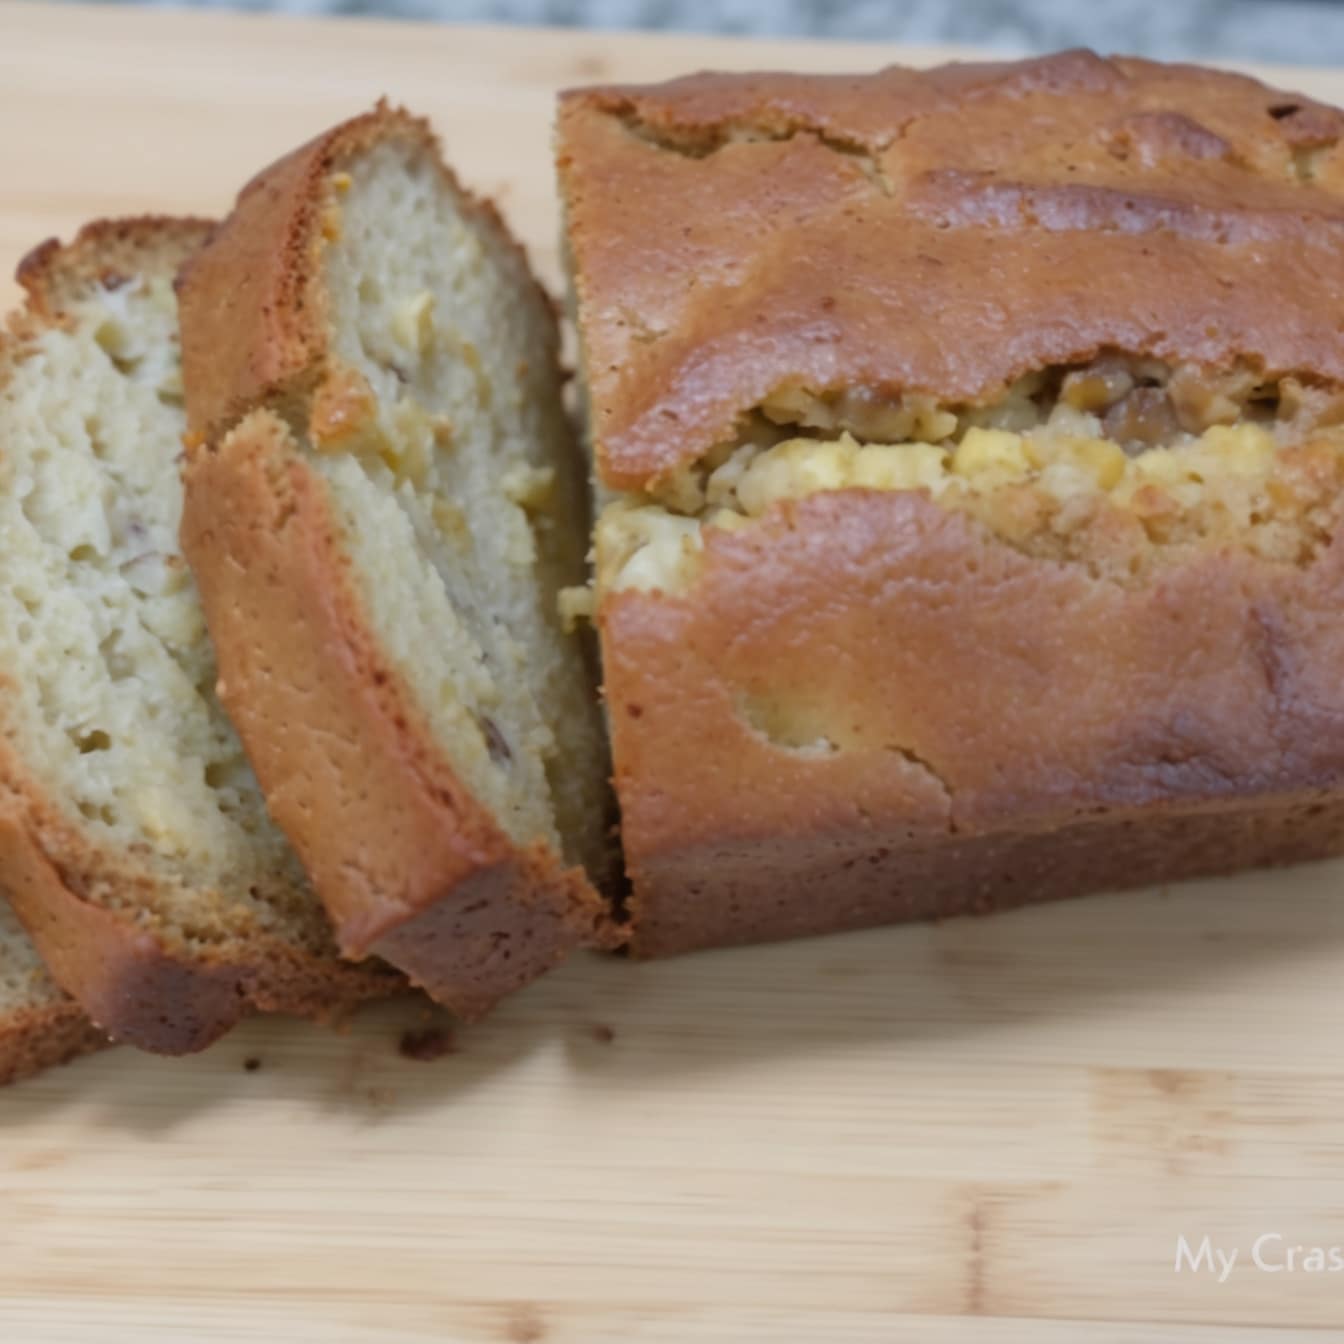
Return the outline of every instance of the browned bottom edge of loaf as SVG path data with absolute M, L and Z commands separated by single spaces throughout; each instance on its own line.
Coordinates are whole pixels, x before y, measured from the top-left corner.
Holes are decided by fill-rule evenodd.
M 647 858 L 635 865 L 630 952 L 648 959 L 720 946 L 774 941 L 886 924 L 1004 910 L 1029 903 L 1308 861 L 1344 853 L 1344 795 L 1316 795 L 1221 805 L 1162 805 L 1162 811 L 1086 817 L 1047 832 L 988 834 L 917 839 L 897 830 L 790 836 L 713 844 Z
M 531 982 L 579 950 L 612 950 L 623 944 L 623 931 L 617 927 L 606 904 L 593 891 L 580 869 L 558 870 L 549 855 L 524 852 L 516 860 L 478 871 L 456 884 L 447 896 L 392 927 L 372 945 L 372 952 L 404 969 L 412 981 L 466 1022 L 481 1018 L 498 1001 Z

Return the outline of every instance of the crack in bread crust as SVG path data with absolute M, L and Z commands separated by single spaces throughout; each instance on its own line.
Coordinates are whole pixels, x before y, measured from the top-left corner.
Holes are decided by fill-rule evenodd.
M 1001 540 L 1028 555 L 1082 565 L 1093 575 L 1127 585 L 1148 582 L 1156 568 L 1182 562 L 1197 547 L 1236 546 L 1277 564 L 1307 566 L 1328 545 L 1337 524 L 1339 497 L 1344 488 L 1344 393 L 1293 377 L 1271 380 L 1245 365 L 1217 375 L 1110 352 L 1088 365 L 1040 370 L 1016 383 L 1002 402 L 985 406 L 951 406 L 923 396 L 886 399 L 860 387 L 826 398 L 799 387 L 776 388 L 736 440 L 636 495 L 617 496 L 598 519 L 595 543 L 598 593 L 629 587 L 683 592 L 695 582 L 707 528 L 734 530 L 751 526 L 782 502 L 833 490 L 919 490 L 944 508 L 969 514 Z
M 882 166 L 880 153 L 890 147 L 893 139 L 885 139 L 874 148 L 859 138 L 846 137 L 805 121 L 782 120 L 773 124 L 745 121 L 691 129 L 653 122 L 642 117 L 634 100 L 608 104 L 606 110 L 634 137 L 661 150 L 692 159 L 707 158 L 732 145 L 786 142 L 806 138 L 854 162 L 884 195 L 895 195 L 896 187 Z
M 688 465 L 731 436 L 742 415 L 784 383 L 826 393 L 861 385 L 893 398 L 910 392 L 967 404 L 991 403 L 1033 368 L 1091 361 L 1108 348 L 1218 370 L 1246 357 L 1271 378 L 1297 371 L 1314 382 L 1344 387 L 1344 361 L 1332 293 L 1344 280 L 1335 234 L 1344 213 L 1344 122 L 1339 111 L 1224 73 L 1068 52 L 1039 61 L 837 77 L 702 75 L 656 87 L 574 90 L 561 103 L 558 160 L 588 376 L 597 470 L 605 486 L 630 491 Z M 884 196 L 858 167 L 820 140 L 864 147 L 896 190 Z M 723 145 L 707 155 L 669 153 L 629 132 L 631 118 L 661 143 Z M 733 141 L 740 127 L 759 128 L 761 138 Z

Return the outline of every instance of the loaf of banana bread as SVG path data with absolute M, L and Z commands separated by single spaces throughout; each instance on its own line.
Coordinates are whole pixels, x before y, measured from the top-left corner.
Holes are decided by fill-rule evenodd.
M 558 157 L 596 473 L 605 504 L 595 529 L 595 593 L 637 952 L 648 955 L 964 911 L 1327 855 L 1344 849 L 1344 537 L 1339 536 L 1344 453 L 1344 113 L 1231 74 L 1074 52 L 1038 60 L 840 77 L 704 74 L 658 86 L 581 89 L 562 98 Z

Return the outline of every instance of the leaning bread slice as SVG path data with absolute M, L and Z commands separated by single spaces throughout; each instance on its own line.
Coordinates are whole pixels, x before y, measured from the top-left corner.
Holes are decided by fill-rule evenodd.
M 106 1035 L 95 1028 L 73 999 L 64 993 L 50 976 L 6 901 L 0 896 L 0 1085 L 9 1083 L 106 1045 Z
M 381 954 L 461 1016 L 474 1016 L 578 947 L 611 941 L 606 909 L 582 867 L 600 882 L 608 867 L 606 751 L 585 648 L 557 619 L 557 591 L 584 575 L 585 480 L 562 404 L 554 311 L 494 211 L 459 189 L 425 123 L 382 105 L 282 159 L 244 190 L 232 215 L 180 280 L 190 452 L 183 536 L 220 658 L 221 690 L 276 817 L 302 857 L 350 955 Z
M 252 1007 L 324 1016 L 396 983 L 385 968 L 349 966 L 339 958 L 319 904 L 266 810 L 237 740 L 212 692 L 216 669 L 195 590 L 179 551 L 181 437 L 184 427 L 173 278 L 181 261 L 206 237 L 205 223 L 135 219 L 89 226 L 69 248 L 47 243 L 24 262 L 19 277 L 30 298 L 0 342 L 0 740 L 0 882 L 56 979 L 110 1035 L 146 1048 L 174 1053 L 204 1046 Z

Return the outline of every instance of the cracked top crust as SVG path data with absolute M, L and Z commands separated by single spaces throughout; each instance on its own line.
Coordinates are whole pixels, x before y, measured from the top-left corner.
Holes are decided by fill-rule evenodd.
M 1110 349 L 1216 369 L 1239 364 L 1317 384 L 1344 384 L 1344 247 L 1344 112 L 1238 75 L 1077 51 L 1025 62 L 946 66 L 923 72 L 894 67 L 869 75 L 700 74 L 656 86 L 615 86 L 572 91 L 561 99 L 558 152 L 599 476 L 612 489 L 641 490 L 733 438 L 744 415 L 774 394 L 798 387 L 820 394 L 858 385 L 892 397 L 911 391 L 969 405 L 996 401 L 1015 379 L 1036 368 L 1085 362 Z

